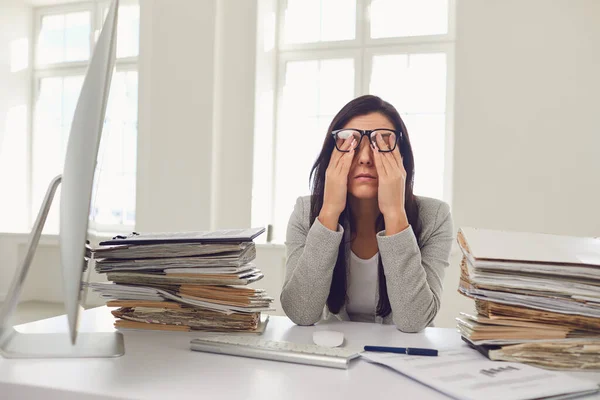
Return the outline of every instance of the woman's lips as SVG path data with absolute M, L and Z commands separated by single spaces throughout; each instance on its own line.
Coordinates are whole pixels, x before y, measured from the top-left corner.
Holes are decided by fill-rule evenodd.
M 354 178 L 360 182 L 368 182 L 375 181 L 376 179 L 375 177 L 364 175 L 360 175 Z

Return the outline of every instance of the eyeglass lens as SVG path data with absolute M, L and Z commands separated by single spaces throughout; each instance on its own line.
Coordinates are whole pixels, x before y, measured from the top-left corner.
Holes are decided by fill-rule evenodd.
M 391 150 L 395 148 L 396 140 L 396 135 L 394 131 L 382 129 L 379 129 L 374 131 L 370 134 L 371 142 L 374 143 L 379 150 Z M 361 137 L 360 132 L 355 130 L 349 129 L 344 129 L 346 130 L 341 130 L 336 133 L 336 144 L 338 149 L 342 149 L 343 144 L 345 140 L 351 136 L 354 136 L 358 147 Z M 377 134 L 381 135 L 382 144 L 377 140 L 376 136 Z

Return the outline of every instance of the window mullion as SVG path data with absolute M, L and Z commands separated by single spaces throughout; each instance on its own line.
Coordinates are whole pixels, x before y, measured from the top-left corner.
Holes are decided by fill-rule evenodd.
M 370 54 L 363 48 L 360 53 L 362 71 L 361 69 L 362 76 L 361 74 L 361 91 L 360 95 L 365 95 L 370 93 L 369 85 L 371 73 L 372 65 L 372 61 L 371 63 L 372 58 Z
M 361 2 L 362 20 L 361 22 L 362 34 L 360 38 L 361 42 L 360 58 L 361 66 L 361 91 L 360 95 L 364 95 L 369 93 L 369 82 L 371 71 L 370 57 L 367 56 L 367 51 L 366 51 L 368 40 L 370 33 L 370 6 L 371 0 L 358 0 Z
M 369 12 L 370 8 L 370 0 L 358 0 L 357 9 L 357 27 L 361 28 L 356 30 L 361 32 L 358 38 L 360 47 L 362 48 L 366 45 L 368 36 L 370 31 L 370 16 Z

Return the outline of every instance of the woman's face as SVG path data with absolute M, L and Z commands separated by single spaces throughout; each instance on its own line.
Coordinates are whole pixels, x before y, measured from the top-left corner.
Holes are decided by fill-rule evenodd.
M 348 176 L 348 193 L 359 199 L 372 199 L 377 198 L 378 186 L 378 174 L 374 163 L 372 150 L 368 138 L 363 136 L 359 148 L 355 150 L 355 154 Z M 376 112 L 365 115 L 358 116 L 349 121 L 343 128 L 350 128 L 363 130 L 386 129 L 395 129 L 394 125 L 381 113 Z

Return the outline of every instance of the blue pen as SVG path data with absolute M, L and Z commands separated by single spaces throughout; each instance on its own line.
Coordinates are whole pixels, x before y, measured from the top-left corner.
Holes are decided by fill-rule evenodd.
M 417 348 L 390 347 L 378 346 L 368 346 L 364 346 L 364 351 L 383 352 L 387 352 L 394 353 L 411 355 L 430 356 L 438 356 L 438 350 L 433 349 Z

